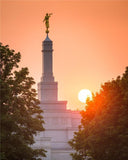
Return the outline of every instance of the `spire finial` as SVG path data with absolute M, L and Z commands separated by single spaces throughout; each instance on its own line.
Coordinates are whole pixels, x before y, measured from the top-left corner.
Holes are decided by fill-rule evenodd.
M 49 32 L 48 28 L 49 30 L 49 19 L 52 14 L 53 13 L 49 13 L 49 15 L 47 12 L 43 21 L 44 23 L 45 21 L 46 30 L 47 36 Z

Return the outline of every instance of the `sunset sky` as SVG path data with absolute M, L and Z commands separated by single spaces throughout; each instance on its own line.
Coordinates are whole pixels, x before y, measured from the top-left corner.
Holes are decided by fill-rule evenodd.
M 53 43 L 54 52 L 53 53 L 53 71 L 55 79 L 58 83 L 59 100 L 68 100 L 68 108 L 78 108 L 85 105 L 78 101 L 78 92 L 82 89 L 88 89 L 94 92 L 98 92 L 102 83 L 111 80 L 124 72 L 127 65 L 128 67 L 128 1 L 118 0 L 100 0 L 102 1 L 94 0 L 57 0 L 59 1 L 51 0 L 1 0 L 0 3 L 0 40 L 4 45 L 8 44 L 11 49 L 15 49 L 16 52 L 20 51 L 22 56 L 20 67 L 29 67 L 30 75 L 35 79 L 36 83 L 35 88 L 37 88 L 37 84 L 40 80 L 42 73 L 42 41 L 46 38 L 44 22 L 42 22 L 46 13 L 53 13 L 50 19 L 50 31 L 49 36 Z

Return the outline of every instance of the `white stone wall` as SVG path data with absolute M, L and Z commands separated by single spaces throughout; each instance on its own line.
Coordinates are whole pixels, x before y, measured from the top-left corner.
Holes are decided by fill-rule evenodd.
M 80 123 L 80 116 L 79 112 L 77 112 L 71 111 L 66 109 L 66 102 L 64 101 L 56 101 L 55 103 L 54 101 L 52 106 L 52 103 L 52 102 L 45 102 L 41 104 L 41 107 L 44 111 L 43 115 L 45 123 L 44 125 L 45 129 L 45 131 L 38 134 L 38 135 L 36 138 L 37 146 L 41 148 L 43 148 L 47 150 L 47 157 L 42 159 L 45 160 L 72 160 L 72 158 L 70 155 L 73 151 L 71 147 L 69 146 L 68 141 L 73 138 L 74 132 L 77 131 L 78 127 L 78 126 Z
M 58 93 L 57 82 L 42 82 L 38 83 L 38 96 L 41 102 L 42 101 L 57 101 Z

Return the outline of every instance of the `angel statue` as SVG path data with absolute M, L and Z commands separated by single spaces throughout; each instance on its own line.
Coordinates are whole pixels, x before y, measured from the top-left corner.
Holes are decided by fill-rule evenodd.
M 46 15 L 43 21 L 44 23 L 45 21 L 46 31 L 47 35 L 49 32 L 48 27 L 49 29 L 49 19 L 52 14 L 53 13 L 48 13 L 50 14 L 46 13 Z

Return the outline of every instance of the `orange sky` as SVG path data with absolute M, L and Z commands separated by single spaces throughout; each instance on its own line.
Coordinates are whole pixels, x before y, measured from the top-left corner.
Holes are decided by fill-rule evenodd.
M 50 32 L 49 36 L 53 43 L 54 50 L 53 54 L 54 58 L 54 72 L 55 80 L 58 81 L 59 95 L 59 100 L 68 100 L 68 107 L 73 108 L 78 108 L 85 105 L 79 102 L 77 97 L 80 90 L 84 88 L 95 92 L 99 90 L 101 84 L 116 77 L 124 72 L 126 66 L 128 66 L 128 1 L 110 0 L 95 1 L 89 0 L 58 0 L 60 1 L 51 0 L 1 0 L 1 9 L 0 37 L 3 44 L 8 44 L 11 48 L 21 52 L 22 58 L 20 65 L 23 67 L 28 67 L 31 75 L 38 84 L 40 80 L 42 72 L 42 55 L 41 51 L 42 47 L 42 42 L 45 38 L 45 27 L 42 21 L 46 13 L 46 12 L 54 14 L 50 19 Z

